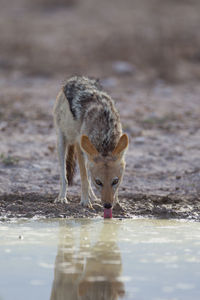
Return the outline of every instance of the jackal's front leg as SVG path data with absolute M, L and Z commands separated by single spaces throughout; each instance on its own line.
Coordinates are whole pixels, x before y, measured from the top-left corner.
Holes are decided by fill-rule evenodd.
M 81 180 L 81 199 L 80 204 L 84 206 L 92 207 L 91 200 L 96 200 L 96 197 L 93 191 L 89 181 L 88 178 L 87 170 L 86 169 L 84 157 L 79 145 L 79 144 L 76 145 L 78 160 L 79 165 Z
M 57 136 L 57 148 L 59 161 L 60 169 L 60 191 L 58 196 L 55 200 L 55 202 L 67 203 L 68 202 L 66 197 L 67 187 L 68 185 L 66 175 L 66 159 L 67 143 L 66 139 L 63 133 L 59 130 Z

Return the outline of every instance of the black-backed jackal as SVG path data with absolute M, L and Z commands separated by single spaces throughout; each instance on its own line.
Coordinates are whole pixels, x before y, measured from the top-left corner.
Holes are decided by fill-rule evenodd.
M 78 159 L 81 179 L 81 186 L 82 190 L 80 203 L 85 206 L 91 206 L 91 200 L 96 198 L 90 183 L 90 179 L 100 193 L 103 206 L 110 209 L 117 201 L 117 190 L 122 179 L 125 167 L 124 154 L 128 146 L 128 138 L 126 134 L 122 134 L 122 130 L 119 115 L 110 96 L 102 90 L 97 81 L 84 77 L 74 77 L 69 79 L 58 95 L 54 108 L 54 118 L 57 135 L 57 145 L 60 167 L 60 177 L 61 183 L 60 192 L 55 202 L 67 202 L 66 194 L 68 185 L 72 184 L 76 158 L 76 154 Z

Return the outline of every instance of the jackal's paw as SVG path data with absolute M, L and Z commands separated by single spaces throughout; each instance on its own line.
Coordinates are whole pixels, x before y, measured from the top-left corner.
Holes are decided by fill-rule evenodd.
M 54 201 L 54 203 L 68 203 L 68 201 L 66 197 L 64 197 L 58 196 Z
M 80 205 L 84 207 L 93 208 L 91 202 L 87 199 L 85 199 L 81 198 Z

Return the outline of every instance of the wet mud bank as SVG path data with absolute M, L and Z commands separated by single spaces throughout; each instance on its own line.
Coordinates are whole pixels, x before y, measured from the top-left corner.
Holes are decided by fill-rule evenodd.
M 56 195 L 42 195 L 35 193 L 23 194 L 25 195 L 20 194 L 0 195 L 0 221 L 6 221 L 13 218 L 69 218 L 73 217 L 74 218 L 103 217 L 103 207 L 98 203 L 93 203 L 93 208 L 84 208 L 79 203 L 79 197 L 69 196 L 69 204 L 53 203 Z M 200 203 L 199 199 L 181 199 L 175 196 L 159 196 L 155 195 L 134 194 L 121 198 L 119 201 L 120 205 L 116 205 L 113 210 L 113 218 L 126 218 L 143 217 L 169 219 L 184 219 L 200 221 Z

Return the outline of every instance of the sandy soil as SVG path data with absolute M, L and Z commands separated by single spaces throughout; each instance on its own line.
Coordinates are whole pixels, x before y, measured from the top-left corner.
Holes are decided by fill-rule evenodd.
M 57 94 L 65 79 L 76 73 L 100 77 L 104 87 L 112 96 L 120 113 L 124 131 L 129 134 L 130 144 L 126 159 L 127 165 L 124 181 L 119 191 L 119 195 L 121 207 L 115 207 L 113 217 L 128 217 L 139 216 L 165 218 L 185 218 L 200 221 L 200 105 L 200 89 L 198 81 L 192 80 L 171 84 L 158 78 L 148 81 L 145 76 L 152 73 L 149 69 L 145 72 L 135 67 L 132 61 L 125 65 L 119 63 L 117 55 L 112 60 L 109 56 L 104 64 L 97 50 L 97 57 L 88 58 L 89 49 L 96 49 L 102 36 L 108 36 L 108 24 L 112 33 L 117 25 L 112 21 L 100 25 L 102 15 L 88 19 L 88 6 L 91 2 L 86 0 L 86 5 L 77 5 L 77 8 L 70 7 L 46 10 L 23 6 L 24 1 L 18 0 L 19 6 L 15 5 L 11 8 L 5 5 L 1 11 L 4 27 L 1 31 L 1 35 L 7 43 L 1 50 L 0 108 L 0 220 L 16 217 L 32 217 L 36 216 L 53 217 L 95 217 L 103 214 L 101 206 L 94 204 L 93 209 L 83 208 L 79 205 L 80 197 L 80 181 L 79 172 L 76 173 L 74 186 L 69 188 L 69 205 L 53 203 L 59 189 L 59 176 L 56 149 L 56 139 L 52 116 L 52 108 Z M 64 32 L 70 23 L 70 34 L 65 36 Z M 16 35 L 21 30 L 25 37 L 23 42 L 23 38 Z M 71 45 L 65 49 L 69 52 L 62 52 L 67 42 Z M 43 49 L 37 49 L 37 45 L 43 45 Z M 45 52 L 47 45 L 52 51 Z M 99 28 L 95 36 L 95 25 Z M 32 55 L 36 46 L 36 56 Z M 82 31 L 87 32 L 85 39 Z M 62 60 L 66 62 L 62 68 Z M 85 21 L 81 32 L 80 27 Z

